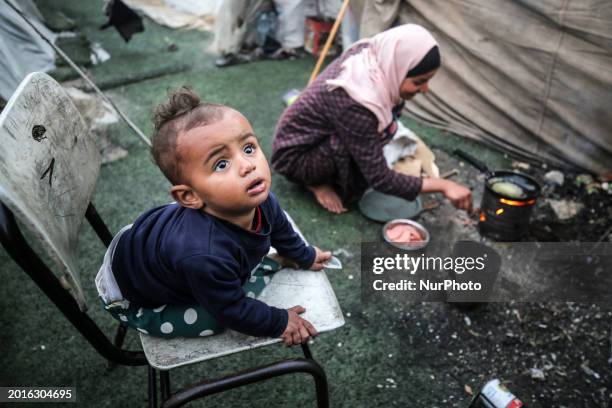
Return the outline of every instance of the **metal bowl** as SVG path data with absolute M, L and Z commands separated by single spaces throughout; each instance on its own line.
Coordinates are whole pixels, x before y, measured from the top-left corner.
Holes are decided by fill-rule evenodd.
M 428 245 L 430 240 L 430 235 L 428 231 L 424 226 L 417 222 L 409 219 L 394 219 L 384 224 L 382 231 L 382 234 L 385 241 L 391 245 L 400 249 L 410 251 L 422 249 Z M 398 224 L 401 223 L 410 225 L 419 231 L 423 239 L 421 242 L 409 243 L 398 243 L 391 241 L 387 235 L 387 228 L 391 225 Z
M 375 190 L 370 189 L 365 192 L 359 202 L 358 207 L 361 213 L 368 218 L 378 222 L 387 222 L 394 219 L 408 219 L 415 218 L 422 211 L 421 199 L 417 196 L 416 200 L 411 201 L 395 196 L 381 193 Z

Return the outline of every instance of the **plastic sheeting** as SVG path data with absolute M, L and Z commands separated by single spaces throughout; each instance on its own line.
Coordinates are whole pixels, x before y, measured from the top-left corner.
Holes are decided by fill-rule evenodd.
M 240 0 L 221 0 L 217 10 L 214 31 L 214 39 L 212 45 L 212 50 L 220 55 L 233 53 L 234 54 L 239 52 L 243 44 L 251 44 L 255 43 L 256 33 L 256 21 L 260 13 L 265 10 L 270 9 L 273 5 L 271 0 L 252 0 L 248 1 Z
M 30 73 L 36 71 L 47 72 L 55 68 L 55 53 L 50 45 L 45 42 L 21 17 L 2 0 L 0 4 L 0 95 L 4 100 L 8 100 L 24 78 Z M 31 0 L 11 0 L 13 5 L 19 8 L 30 21 L 51 41 L 55 41 L 55 35 L 42 24 L 42 17 L 36 7 Z
M 275 7 L 278 14 L 278 25 L 276 33 L 276 40 L 285 48 L 297 48 L 304 45 L 305 18 L 309 16 L 319 16 L 329 18 L 335 18 L 341 6 L 341 0 L 220 0 L 216 15 L 215 30 L 215 36 L 212 47 L 213 51 L 219 54 L 238 53 L 244 44 L 253 44 L 256 27 L 256 20 L 261 12 Z
M 302 47 L 304 44 L 305 18 L 306 14 L 306 1 L 302 0 L 275 0 L 274 3 L 279 14 L 277 31 L 276 36 L 277 40 L 286 48 L 295 48 Z
M 573 165 L 600 174 L 612 172 L 612 3 L 608 0 L 527 0 L 517 1 L 495 0 L 386 0 L 366 2 L 361 19 L 361 37 L 367 37 L 395 25 L 410 22 L 420 24 L 431 30 L 441 46 L 443 67 L 431 83 L 430 94 L 416 98 L 407 105 L 409 114 L 434 126 L 497 146 L 525 158 L 545 160 L 561 166 Z
M 193 29 L 204 31 L 212 31 L 214 24 L 214 16 L 219 0 L 192 0 L 188 1 L 176 0 L 121 0 L 133 10 L 137 10 L 161 25 L 176 29 L 180 28 Z

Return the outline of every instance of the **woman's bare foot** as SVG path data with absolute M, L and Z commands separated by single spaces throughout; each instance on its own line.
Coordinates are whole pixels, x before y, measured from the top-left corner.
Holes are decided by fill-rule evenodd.
M 327 185 L 319 185 L 317 186 L 306 186 L 314 195 L 319 204 L 329 211 L 338 214 L 346 212 L 347 210 L 342 204 L 342 202 L 339 196 L 331 186 Z

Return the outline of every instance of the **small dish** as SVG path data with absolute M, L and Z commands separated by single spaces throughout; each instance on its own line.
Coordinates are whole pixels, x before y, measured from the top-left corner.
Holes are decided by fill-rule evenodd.
M 430 235 L 428 231 L 424 226 L 417 222 L 409 219 L 394 219 L 384 224 L 382 231 L 383 237 L 385 241 L 391 245 L 400 249 L 411 251 L 421 249 L 427 246 L 430 240 Z M 397 224 L 407 224 L 417 230 L 421 237 L 421 241 L 409 242 L 396 242 L 389 237 L 387 233 L 388 229 Z

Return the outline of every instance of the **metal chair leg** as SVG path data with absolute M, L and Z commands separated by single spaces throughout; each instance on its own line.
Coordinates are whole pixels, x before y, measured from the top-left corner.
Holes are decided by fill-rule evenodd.
M 327 380 L 325 372 L 313 359 L 313 362 L 317 365 L 318 369 L 312 373 L 315 383 L 315 387 L 317 399 L 317 408 L 329 408 L 329 393 Z
M 296 359 L 282 361 L 266 366 L 259 367 L 219 379 L 208 381 L 203 381 L 191 387 L 179 391 L 173 394 L 168 400 L 163 402 L 162 406 L 165 408 L 171 408 L 183 406 L 189 402 L 202 397 L 226 391 L 235 388 L 268 379 L 287 374 L 296 373 L 305 373 L 311 375 L 315 382 L 317 402 L 318 408 L 329 408 L 329 401 L 327 380 L 326 375 L 322 367 L 316 361 L 309 359 L 298 358 Z
M 156 384 L 157 382 L 155 369 L 151 366 L 148 366 L 148 399 L 149 405 L 148 403 L 149 408 L 157 408 L 157 393 Z
M 121 348 L 123 344 L 128 328 L 129 327 L 122 322 L 120 322 L 117 328 L 117 329 L 114 340 L 114 345 L 119 348 Z
M 308 359 L 314 360 L 311 352 L 307 343 L 302 343 L 301 346 L 303 352 L 305 357 Z
M 317 396 L 317 407 L 328 407 L 329 405 L 328 387 L 327 382 L 326 375 L 323 369 L 319 365 L 320 371 L 318 370 L 312 374 L 315 381 L 316 392 Z M 314 359 L 311 351 L 307 343 L 302 343 L 301 347 L 305 357 L 313 362 L 318 365 Z
M 160 378 L 161 394 L 161 398 L 162 404 L 168 399 L 169 399 L 171 393 L 171 389 L 169 371 L 160 371 Z

